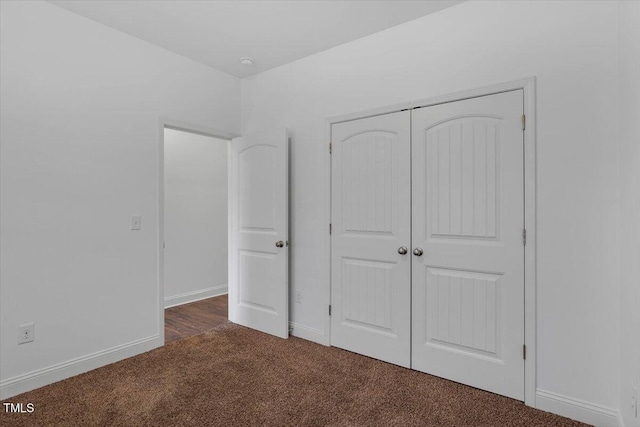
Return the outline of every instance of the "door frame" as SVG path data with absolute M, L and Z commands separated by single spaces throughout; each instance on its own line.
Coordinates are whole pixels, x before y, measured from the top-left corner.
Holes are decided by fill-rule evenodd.
M 333 124 L 391 113 L 404 110 L 430 106 L 517 90 L 523 90 L 523 110 L 526 117 L 524 135 L 524 224 L 526 231 L 526 244 L 524 248 L 525 289 L 524 314 L 524 327 L 526 354 L 524 374 L 525 392 L 524 402 L 527 406 L 536 407 L 536 318 L 537 314 L 536 303 L 536 254 L 537 250 L 536 235 L 536 110 L 536 76 L 457 92 L 353 113 L 330 117 L 325 120 L 325 136 L 329 144 L 332 140 L 331 128 Z M 331 320 L 329 314 L 329 307 L 331 303 L 331 235 L 327 232 L 325 243 L 325 255 L 324 300 L 326 306 L 324 320 L 325 335 L 322 344 L 331 345 Z M 331 155 L 328 149 L 325 166 L 328 174 L 328 186 L 326 191 L 325 216 L 329 225 L 331 221 L 332 201 L 331 187 L 332 183 Z
M 157 121 L 158 139 L 158 166 L 157 175 L 158 179 L 157 194 L 158 205 L 157 214 L 157 292 L 158 314 L 158 335 L 160 339 L 161 346 L 165 345 L 164 326 L 165 319 L 164 316 L 165 307 L 164 294 L 164 264 L 165 260 L 164 253 L 164 198 L 165 194 L 164 177 L 164 130 L 169 129 L 181 131 L 229 141 L 241 135 L 197 124 L 190 123 L 165 117 L 158 117 Z

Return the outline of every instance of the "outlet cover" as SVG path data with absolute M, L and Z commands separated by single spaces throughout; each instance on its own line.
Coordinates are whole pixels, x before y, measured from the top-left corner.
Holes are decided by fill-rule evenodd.
M 28 343 L 34 341 L 35 325 L 34 323 L 28 323 L 30 324 L 25 324 L 18 326 L 18 344 L 23 344 Z
M 141 230 L 141 216 L 139 215 L 132 215 L 130 218 L 130 230 Z

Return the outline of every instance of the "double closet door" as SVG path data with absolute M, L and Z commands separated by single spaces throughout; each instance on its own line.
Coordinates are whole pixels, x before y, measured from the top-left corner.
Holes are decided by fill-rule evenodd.
M 508 92 L 339 123 L 332 126 L 332 210 L 331 345 L 518 399 L 524 400 L 524 248 L 522 236 L 524 225 L 522 90 Z

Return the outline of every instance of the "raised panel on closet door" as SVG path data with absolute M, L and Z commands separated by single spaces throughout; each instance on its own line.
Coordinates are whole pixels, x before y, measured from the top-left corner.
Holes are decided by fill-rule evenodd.
M 412 118 L 412 245 L 422 250 L 422 256 L 412 256 L 412 368 L 521 400 L 524 396 L 524 363 L 522 353 L 524 341 L 524 250 L 522 235 L 524 220 L 522 90 L 508 92 L 438 105 L 414 110 Z
M 410 257 L 408 250 L 410 243 L 410 113 L 406 111 L 335 124 L 332 128 L 332 209 L 331 344 L 352 351 L 406 367 L 410 366 Z M 407 253 L 399 254 L 399 248 L 407 247 Z

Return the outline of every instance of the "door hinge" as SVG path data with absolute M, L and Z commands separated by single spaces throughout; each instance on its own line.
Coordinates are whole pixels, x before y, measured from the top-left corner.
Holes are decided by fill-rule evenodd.
M 332 154 L 332 144 L 330 141 L 329 146 L 329 153 Z
M 329 227 L 329 233 L 331 236 L 332 232 L 332 225 L 330 222 Z
M 331 311 L 332 313 L 331 306 L 332 305 L 329 305 L 328 312 L 329 312 L 329 316 L 331 316 Z
M 525 130 L 526 128 L 526 116 L 523 112 L 522 117 L 522 130 Z
M 523 359 L 526 360 L 526 345 L 523 345 Z
M 527 235 L 526 229 L 523 229 L 522 232 L 522 237 L 523 245 L 525 245 L 526 247 Z

